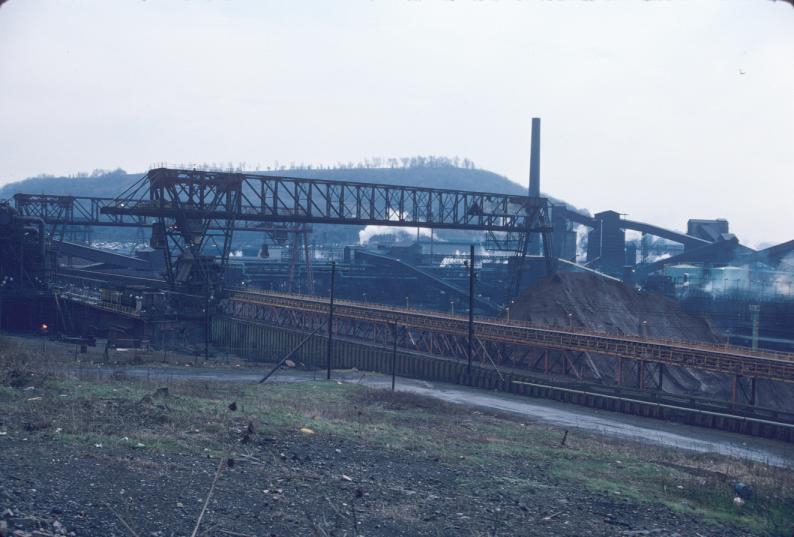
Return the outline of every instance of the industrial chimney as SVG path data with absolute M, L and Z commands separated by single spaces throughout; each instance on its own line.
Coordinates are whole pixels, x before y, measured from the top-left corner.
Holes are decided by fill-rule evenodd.
M 540 118 L 532 118 L 531 125 L 531 146 L 529 188 L 528 193 L 530 197 L 540 197 Z M 541 237 L 539 233 L 532 232 L 528 234 L 526 246 L 528 255 L 538 255 L 541 251 Z
M 530 197 L 540 197 L 540 118 L 532 118 L 531 129 L 531 148 L 530 165 L 529 194 Z

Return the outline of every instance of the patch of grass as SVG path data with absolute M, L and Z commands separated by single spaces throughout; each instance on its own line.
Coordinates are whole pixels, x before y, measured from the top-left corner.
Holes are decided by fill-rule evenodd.
M 292 428 L 308 426 L 320 432 L 356 438 L 392 449 L 402 449 L 421 454 L 440 454 L 439 459 L 448 463 L 461 459 L 468 465 L 474 464 L 499 472 L 514 467 L 522 461 L 531 460 L 540 467 L 548 467 L 551 475 L 565 482 L 641 502 L 660 503 L 680 512 L 694 515 L 705 520 L 742 526 L 754 532 L 775 534 L 789 529 L 794 523 L 794 514 L 788 506 L 794 497 L 789 471 L 747 462 L 714 463 L 729 458 L 691 455 L 664 449 L 647 450 L 647 446 L 600 439 L 576 433 L 570 438 L 579 437 L 572 448 L 560 448 L 560 432 L 554 429 L 532 426 L 521 426 L 512 421 L 486 416 L 472 417 L 471 411 L 413 395 L 378 391 L 358 386 L 314 383 L 310 385 L 275 385 L 251 395 L 265 411 L 264 417 L 271 425 Z M 508 489 L 521 494 L 538 486 L 531 479 L 496 477 L 487 487 Z M 740 479 L 754 484 L 756 496 L 740 508 L 733 504 L 733 484 Z M 288 405 L 286 412 L 273 411 L 280 403 Z M 483 483 L 472 484 L 483 488 Z
M 794 527 L 794 472 L 723 457 L 691 454 L 574 432 L 562 448 L 560 429 L 520 423 L 415 395 L 376 390 L 357 385 L 320 382 L 256 385 L 169 382 L 167 395 L 157 394 L 160 382 L 124 379 L 109 380 L 48 377 L 32 391 L 0 385 L 0 414 L 9 417 L 3 422 L 13 433 L 92 447 L 133 449 L 139 441 L 146 450 L 218 455 L 242 449 L 238 442 L 247 423 L 252 421 L 258 433 L 276 436 L 309 426 L 318 435 L 341 438 L 378 449 L 403 451 L 455 470 L 460 486 L 521 497 L 541 491 L 550 484 L 536 480 L 533 475 L 549 476 L 553 482 L 641 502 L 659 504 L 704 520 L 741 526 L 756 533 L 777 534 Z M 739 509 L 733 503 L 733 485 L 738 479 L 752 484 L 756 495 Z M 465 470 L 475 467 L 490 479 L 474 478 Z M 232 400 L 238 405 L 236 413 L 227 409 Z
M 744 527 L 758 533 L 771 532 L 775 534 L 789 530 L 794 522 L 794 513 L 790 510 L 791 497 L 779 496 L 781 490 L 757 486 L 754 497 L 741 507 L 734 505 L 733 485 L 737 480 L 726 474 L 706 474 L 679 467 L 671 467 L 662 461 L 650 461 L 642 459 L 639 451 L 618 463 L 616 457 L 597 452 L 583 454 L 573 461 L 562 459 L 553 462 L 553 473 L 561 479 L 579 483 L 591 490 L 617 495 L 639 501 L 663 504 L 678 512 L 694 515 L 706 521 L 725 523 Z
M 14 399 L 18 397 L 19 391 L 18 389 L 13 388 L 9 386 L 0 386 L 0 398 Z

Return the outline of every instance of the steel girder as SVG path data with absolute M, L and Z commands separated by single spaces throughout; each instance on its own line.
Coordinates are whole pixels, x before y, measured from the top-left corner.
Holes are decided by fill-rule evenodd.
M 547 203 L 545 199 L 501 194 L 391 185 L 283 177 L 207 171 L 167 169 L 153 169 L 110 204 L 101 209 L 106 214 L 151 217 L 175 217 L 180 214 L 202 218 L 232 219 L 236 221 L 271 222 L 283 221 L 308 223 L 400 226 L 504 232 L 545 231 L 535 227 L 531 214 L 535 206 Z M 229 181 L 240 182 L 240 204 L 236 206 L 222 205 L 211 207 L 196 195 L 203 184 Z M 179 206 L 157 194 L 163 189 L 178 187 L 182 190 Z
M 242 178 L 235 174 L 227 174 L 222 176 L 181 181 L 163 179 L 152 183 L 149 193 L 153 203 L 170 207 L 172 212 L 158 214 L 153 233 L 153 241 L 163 247 L 167 280 L 173 288 L 184 289 L 189 292 L 202 291 L 206 294 L 221 286 L 222 274 L 229 259 L 235 219 L 241 204 Z M 219 266 L 214 263 L 215 256 L 221 260 Z
M 614 366 L 619 369 L 625 360 L 641 363 L 643 368 L 660 364 L 765 379 L 794 382 L 794 355 L 790 354 L 752 351 L 742 348 L 593 333 L 535 326 L 517 322 L 481 318 L 475 322 L 477 356 L 482 361 L 492 360 L 497 366 L 536 367 L 539 358 L 532 349 L 542 349 L 549 352 L 550 367 L 562 368 L 580 378 L 602 376 L 591 359 L 590 354 L 612 357 L 618 361 Z M 405 347 L 457 358 L 465 357 L 467 323 L 466 318 L 438 312 L 343 301 L 336 301 L 335 318 L 341 335 L 363 339 L 374 339 L 388 333 L 393 324 L 406 327 L 408 341 Z M 226 311 L 229 315 L 296 329 L 309 329 L 328 316 L 328 301 L 322 298 L 263 291 L 235 291 L 231 292 Z M 639 383 L 646 383 L 651 372 L 647 369 L 637 376 Z
M 120 227 L 145 227 L 151 224 L 152 219 L 136 215 L 115 215 L 102 212 L 103 208 L 115 203 L 115 199 L 98 197 L 34 194 L 28 194 L 18 193 L 13 196 L 14 206 L 22 215 L 40 218 L 49 225 L 82 225 Z

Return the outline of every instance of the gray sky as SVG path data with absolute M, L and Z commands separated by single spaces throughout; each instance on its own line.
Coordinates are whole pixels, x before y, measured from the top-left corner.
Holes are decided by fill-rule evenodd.
M 466 157 L 521 184 L 527 183 L 531 115 L 543 117 L 542 190 L 593 212 L 612 208 L 636 218 L 683 230 L 687 217 L 728 217 L 734 232 L 749 245 L 794 239 L 794 9 L 788 4 L 759 1 L 600 2 L 507 0 L 136 1 L 9 0 L 0 11 L 0 184 L 40 173 L 65 174 L 120 166 L 129 171 L 144 171 L 151 163 L 227 162 L 272 165 L 274 161 L 320 163 L 422 154 Z

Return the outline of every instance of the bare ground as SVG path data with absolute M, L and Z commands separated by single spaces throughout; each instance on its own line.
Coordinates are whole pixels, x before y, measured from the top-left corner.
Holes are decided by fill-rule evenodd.
M 700 456 L 614 441 L 593 435 L 569 433 L 562 447 L 563 431 L 414 396 L 331 382 L 250 386 L 183 382 L 167 386 L 124 379 L 104 380 L 65 377 L 39 366 L 41 360 L 13 345 L 0 346 L 0 509 L 10 535 L 59 534 L 91 535 L 191 536 L 206 500 L 210 498 L 196 535 L 305 535 L 330 536 L 375 535 L 613 535 L 617 536 L 648 535 L 791 535 L 794 524 L 794 476 L 786 470 L 715 456 Z M 734 503 L 734 484 L 740 480 L 752 485 L 754 494 L 739 508 Z

